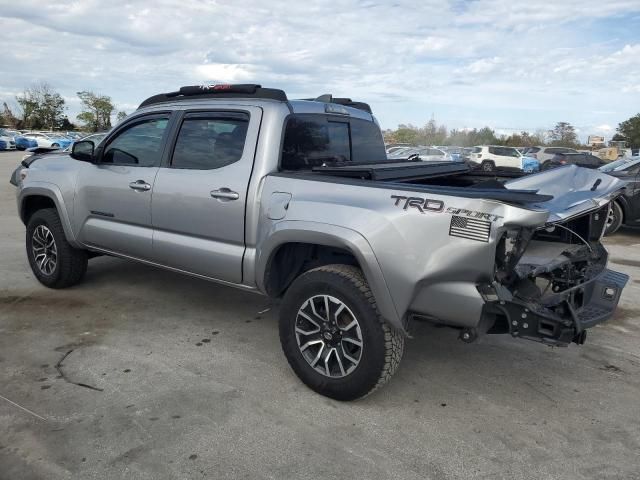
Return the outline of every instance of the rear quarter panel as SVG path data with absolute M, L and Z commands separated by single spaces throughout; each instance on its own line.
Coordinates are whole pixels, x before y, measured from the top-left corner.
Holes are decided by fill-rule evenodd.
M 547 212 L 526 210 L 496 202 L 430 193 L 421 190 L 407 191 L 406 186 L 395 188 L 388 184 L 343 182 L 334 178 L 313 180 L 274 175 L 266 178 L 264 183 L 258 239 L 257 259 L 259 264 L 264 263 L 269 252 L 261 248 L 279 228 L 279 222 L 315 222 L 319 238 L 324 230 L 338 227 L 360 234 L 374 253 L 370 260 L 377 262 L 397 314 L 401 320 L 411 310 L 456 325 L 472 326 L 478 321 L 483 302 L 475 287 L 476 283 L 489 280 L 493 275 L 496 239 L 511 225 L 539 225 L 547 219 Z M 465 211 L 480 212 L 492 216 L 490 236 L 487 242 L 450 236 L 450 227 L 453 214 Z M 270 220 L 267 215 L 272 199 L 281 198 L 281 192 L 291 193 L 291 198 L 284 219 Z M 406 205 L 406 201 L 394 197 L 413 197 L 441 202 L 442 208 L 438 211 L 422 210 Z

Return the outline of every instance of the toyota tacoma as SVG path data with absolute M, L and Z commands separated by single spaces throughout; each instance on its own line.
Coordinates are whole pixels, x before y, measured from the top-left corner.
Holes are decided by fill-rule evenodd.
M 26 253 L 35 277 L 48 288 L 67 288 L 82 280 L 90 258 L 100 254 L 122 257 L 280 299 L 279 335 L 288 363 L 304 383 L 321 394 L 345 401 L 365 396 L 386 382 L 398 367 L 412 319 L 422 319 L 460 329 L 460 339 L 470 342 L 485 334 L 505 334 L 550 345 L 583 344 L 588 329 L 612 316 L 628 277 L 607 268 L 607 252 L 601 243 L 611 203 L 623 190 L 624 182 L 601 172 L 570 166 L 501 182 L 460 162 L 387 161 L 381 132 L 368 104 L 327 95 L 305 100 L 289 100 L 284 91 L 248 84 L 181 87 L 178 91 L 152 96 L 97 144 L 90 141 L 76 141 L 70 153 L 60 152 L 26 158 L 13 174 L 19 215 L 26 227 Z

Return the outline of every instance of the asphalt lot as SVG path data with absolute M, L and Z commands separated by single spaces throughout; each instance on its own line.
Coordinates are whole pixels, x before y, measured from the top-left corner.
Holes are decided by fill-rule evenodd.
M 309 391 L 291 372 L 279 347 L 276 308 L 266 298 L 121 260 L 102 257 L 91 260 L 85 283 L 69 290 L 53 291 L 40 286 L 31 274 L 24 252 L 24 227 L 16 216 L 14 190 L 7 179 L 23 154 L 0 151 L 0 479 L 161 479 L 166 478 L 295 479 L 466 479 L 470 478 L 539 479 L 640 479 L 640 231 L 627 229 L 607 240 L 613 267 L 632 275 L 615 319 L 590 331 L 586 346 L 552 348 L 506 336 L 489 336 L 470 346 L 457 340 L 455 331 L 417 323 L 399 371 L 387 386 L 364 400 L 351 403 L 334 402 Z M 63 378 L 55 366 L 62 360 Z

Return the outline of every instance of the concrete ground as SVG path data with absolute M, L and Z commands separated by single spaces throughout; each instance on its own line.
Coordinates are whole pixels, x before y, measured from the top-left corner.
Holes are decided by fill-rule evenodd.
M 24 228 L 16 216 L 13 187 L 6 182 L 22 154 L 0 152 L 0 479 L 162 479 L 167 478 L 294 479 L 630 479 L 640 477 L 640 279 L 640 232 L 627 229 L 607 240 L 613 267 L 632 275 L 615 319 L 592 330 L 584 347 L 552 348 L 506 336 L 490 336 L 471 346 L 456 340 L 456 331 L 415 324 L 414 339 L 408 341 L 402 365 L 390 384 L 364 400 L 340 404 L 309 391 L 293 374 L 279 348 L 276 308 L 266 298 L 114 258 L 93 258 L 85 282 L 70 290 L 52 291 L 39 285 L 30 272 L 23 248 Z

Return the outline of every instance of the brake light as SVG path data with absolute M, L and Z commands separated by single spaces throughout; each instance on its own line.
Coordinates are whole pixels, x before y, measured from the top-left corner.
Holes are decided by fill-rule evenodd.
M 566 165 L 566 160 L 560 160 L 560 164 L 564 165 L 565 163 Z

